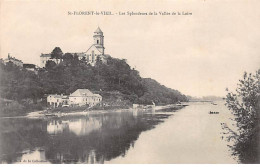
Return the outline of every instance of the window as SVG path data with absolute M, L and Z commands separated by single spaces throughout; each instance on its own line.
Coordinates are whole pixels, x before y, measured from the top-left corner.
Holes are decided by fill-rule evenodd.
M 99 44 L 99 40 L 97 40 L 97 44 Z
M 94 56 L 94 51 L 92 51 L 92 62 L 94 62 L 94 58 L 95 54 Z

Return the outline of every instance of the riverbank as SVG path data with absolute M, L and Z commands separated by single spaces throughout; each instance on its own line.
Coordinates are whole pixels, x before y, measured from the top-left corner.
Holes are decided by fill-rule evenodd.
M 87 109 L 83 107 L 79 107 L 72 109 L 74 110 L 68 110 L 71 108 L 63 108 L 63 110 L 62 111 L 57 109 L 55 110 L 49 110 L 51 111 L 44 110 L 31 112 L 26 115 L 20 116 L 2 117 L 3 118 L 30 118 L 34 119 L 43 118 L 57 117 L 72 116 L 76 116 L 94 114 L 101 114 L 111 112 L 126 111 L 133 110 L 133 108 L 130 108 L 125 106 L 121 107 L 117 106 L 118 107 L 108 107 L 105 109 Z M 188 106 L 188 104 L 169 104 L 171 105 L 159 106 L 155 106 L 154 110 L 161 110 L 164 112 L 170 112 L 181 109 L 182 108 L 186 106 Z M 142 111 L 147 111 L 145 110 L 139 110 Z

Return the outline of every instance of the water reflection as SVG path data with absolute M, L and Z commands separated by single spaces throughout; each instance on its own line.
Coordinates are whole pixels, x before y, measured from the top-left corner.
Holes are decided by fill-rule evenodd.
M 141 132 L 151 129 L 156 125 L 172 114 L 153 114 L 156 112 L 150 112 L 146 113 L 138 111 L 126 111 L 124 112 L 115 112 L 103 114 L 73 117 L 70 117 L 33 120 L 29 119 L 1 119 L 0 126 L 0 130 L 1 134 L 0 139 L 1 140 L 0 144 L 0 158 L 2 163 L 20 163 L 24 162 L 31 163 L 29 160 L 34 162 L 55 163 L 102 163 L 116 157 L 125 155 L 127 150 L 131 147 L 134 147 L 134 144 Z
M 96 130 L 100 129 L 102 125 L 102 121 L 97 119 L 97 118 L 88 117 L 84 119 L 79 119 L 61 120 L 50 120 L 47 125 L 47 130 L 48 134 L 52 134 L 55 135 L 59 133 L 64 133 L 62 132 L 68 131 L 72 132 L 78 136 L 85 135 L 86 135 L 95 130 Z
M 36 150 L 26 150 L 22 152 L 22 156 L 17 158 L 16 161 L 16 163 L 48 163 L 50 162 L 46 160 L 45 154 L 44 150 L 40 149 L 41 148 L 36 148 Z

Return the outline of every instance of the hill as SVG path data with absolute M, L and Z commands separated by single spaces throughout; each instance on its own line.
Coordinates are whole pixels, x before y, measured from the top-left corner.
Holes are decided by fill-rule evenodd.
M 168 88 L 163 85 L 162 85 L 155 80 L 150 78 L 143 78 L 142 81 L 143 86 L 147 89 L 146 90 L 143 96 L 140 97 L 139 100 L 142 103 L 151 103 L 151 101 L 153 101 L 157 104 L 170 104 L 175 103 L 179 101 L 187 101 L 187 97 L 179 92 L 179 91 L 169 88 Z
M 77 54 L 68 58 L 63 58 L 61 63 L 57 64 L 53 61 L 48 61 L 45 68 L 37 70 L 37 73 L 18 67 L 11 63 L 4 64 L 0 62 L 0 75 L 1 79 L 0 86 L 0 91 L 2 99 L 7 99 L 15 101 L 24 106 L 31 106 L 28 104 L 33 104 L 39 107 L 38 103 L 42 101 L 45 94 L 69 94 L 80 88 L 89 89 L 89 90 L 98 92 L 104 95 L 104 101 L 111 102 L 115 99 L 117 101 L 125 101 L 119 104 L 126 105 L 130 105 L 133 103 L 152 103 L 152 101 L 158 104 L 166 104 L 175 103 L 179 101 L 187 101 L 187 97 L 179 92 L 179 91 L 168 88 L 149 78 L 141 78 L 137 70 L 133 69 L 127 64 L 126 60 L 122 60 L 109 57 L 106 64 L 103 63 L 98 59 L 95 66 L 88 65 L 84 60 L 78 60 Z M 109 95 L 109 92 L 115 92 Z

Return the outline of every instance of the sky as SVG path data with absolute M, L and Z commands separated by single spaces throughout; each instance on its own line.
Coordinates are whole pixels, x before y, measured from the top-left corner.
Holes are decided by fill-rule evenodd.
M 141 76 L 155 79 L 163 85 L 178 90 L 184 94 L 198 97 L 210 95 L 225 96 L 225 89 L 235 90 L 236 86 L 244 71 L 255 72 L 260 66 L 259 46 L 260 42 L 260 19 L 259 0 L 246 1 L 242 0 L 191 0 L 187 1 L 167 0 L 130 0 L 126 1 L 114 0 L 108 0 L 104 1 L 98 0 L 51 1 L 47 0 L 43 1 L 31 1 L 1 0 L 0 5 L 0 58 L 6 58 L 8 53 L 26 63 L 39 64 L 41 53 L 50 53 L 55 47 L 59 46 L 63 52 L 85 52 L 93 42 L 93 33 L 99 25 L 104 34 L 105 53 L 117 58 L 126 59 L 131 66 L 139 71 Z M 115 13 L 132 12 L 189 12 L 193 15 L 177 15 L 165 16 L 160 15 L 144 16 L 122 16 Z M 68 15 L 68 11 L 110 11 L 115 15 Z

